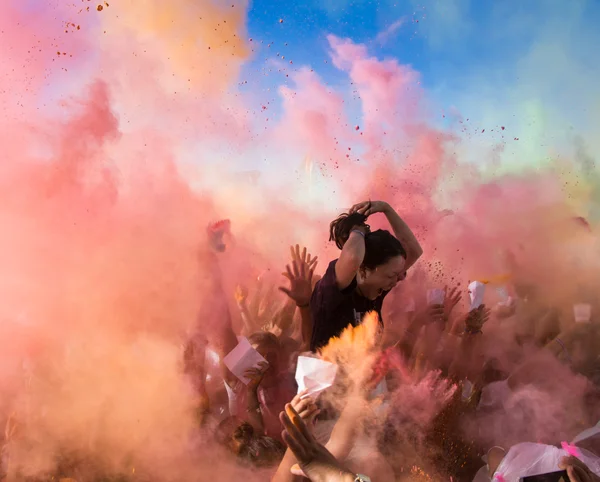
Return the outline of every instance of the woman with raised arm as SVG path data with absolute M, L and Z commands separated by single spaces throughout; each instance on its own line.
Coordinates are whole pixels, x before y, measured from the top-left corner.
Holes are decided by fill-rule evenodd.
M 314 351 L 326 345 L 331 338 L 337 336 L 350 324 L 354 326 L 360 324 L 365 313 L 373 311 L 377 312 L 381 322 L 381 310 L 384 298 L 397 283 L 406 278 L 406 272 L 422 254 L 423 250 L 410 229 L 389 204 L 379 201 L 358 203 L 347 213 L 343 214 L 330 224 L 330 240 L 335 242 L 341 252 L 340 257 L 330 263 L 324 276 L 316 285 L 310 303 L 313 325 L 310 350 Z M 394 234 L 384 230 L 371 231 L 366 222 L 369 217 L 378 213 L 384 214 L 390 223 Z

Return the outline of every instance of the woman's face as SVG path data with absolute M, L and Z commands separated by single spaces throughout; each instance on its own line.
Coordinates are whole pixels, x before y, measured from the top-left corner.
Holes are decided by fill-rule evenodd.
M 358 286 L 362 295 L 369 299 L 373 300 L 377 298 L 385 291 L 389 291 L 395 287 L 399 281 L 404 280 L 406 276 L 405 268 L 406 260 L 401 256 L 397 256 L 390 259 L 384 264 L 377 267 L 373 270 L 365 269 L 361 270 L 357 279 Z

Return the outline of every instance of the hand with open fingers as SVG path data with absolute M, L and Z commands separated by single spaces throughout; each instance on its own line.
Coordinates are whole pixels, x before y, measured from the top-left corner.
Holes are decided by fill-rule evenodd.
M 283 275 L 291 282 L 289 288 L 281 287 L 278 289 L 283 292 L 300 307 L 308 307 L 312 293 L 312 280 L 314 273 L 314 267 L 305 262 L 294 260 L 291 267 L 287 264 L 286 271 Z
M 294 246 L 290 247 L 292 262 L 296 261 L 300 264 L 305 264 L 308 268 L 308 270 L 314 270 L 316 267 L 318 261 L 318 257 L 314 257 L 309 253 L 307 252 L 307 248 L 303 247 L 301 252 L 299 244 Z
M 309 392 L 305 390 L 296 395 L 291 402 L 291 405 L 301 418 L 306 424 L 308 428 L 312 431 L 314 419 L 320 412 L 313 398 L 305 395 Z
M 266 372 L 270 365 L 266 362 L 260 362 L 258 367 L 253 367 L 245 371 L 244 376 L 251 381 L 247 384 L 248 390 L 254 390 L 258 388 L 264 377 Z
M 352 474 L 346 469 L 344 469 L 331 453 L 322 445 L 317 442 L 302 419 L 290 404 L 286 404 L 285 411 L 280 414 L 280 420 L 284 428 L 282 435 L 284 441 L 296 458 L 303 473 L 313 482 L 344 482 L 347 480 L 354 480 Z
M 491 310 L 484 305 L 480 305 L 479 307 L 475 309 L 470 311 L 467 315 L 465 322 L 467 331 L 472 333 L 476 333 L 480 332 L 484 325 L 490 318 Z
M 427 313 L 427 321 L 430 323 L 446 323 L 445 309 L 443 305 L 431 305 L 427 307 L 426 315 Z
M 389 204 L 385 202 L 381 201 L 366 201 L 357 204 L 353 206 L 350 210 L 350 214 L 357 213 L 362 214 L 367 217 L 377 213 L 385 213 L 389 208 Z
M 242 304 L 246 302 L 248 297 L 248 288 L 242 285 L 237 285 L 235 291 L 234 295 L 237 303 Z
M 450 315 L 453 310 L 457 305 L 462 298 L 462 294 L 458 288 L 454 286 L 449 292 L 447 287 L 445 288 L 446 294 L 444 300 L 444 309 L 446 318 L 449 319 Z
M 577 458 L 572 456 L 567 457 L 563 457 L 558 467 L 562 470 L 566 470 L 569 478 L 570 482 L 600 482 L 600 477 L 595 474 L 581 461 Z

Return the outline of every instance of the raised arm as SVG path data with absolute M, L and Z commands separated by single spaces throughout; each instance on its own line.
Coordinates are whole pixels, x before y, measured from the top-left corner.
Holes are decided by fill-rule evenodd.
M 389 204 L 385 203 L 384 213 L 389 222 L 396 237 L 402 244 L 407 254 L 406 265 L 406 269 L 410 268 L 423 254 L 423 250 L 418 241 L 411 230 L 394 209 Z
M 310 301 L 312 293 L 312 282 L 315 268 L 318 260 L 316 256 L 314 259 L 305 247 L 300 252 L 300 247 L 297 245 L 291 248 L 292 265 L 286 265 L 286 272 L 282 274 L 290 281 L 290 287 L 280 287 L 279 290 L 285 293 L 296 305 L 300 313 L 301 319 L 301 329 L 303 349 L 308 349 L 313 331 L 313 322 L 310 307 Z
M 308 430 L 312 432 L 314 419 L 319 411 L 313 399 L 309 397 L 302 398 L 306 392 L 302 392 L 295 396 L 291 403 L 291 405 L 299 416 L 306 424 Z M 299 482 L 306 479 L 302 476 L 293 474 L 292 469 L 298 462 L 293 452 L 288 448 L 275 474 L 270 482 Z
M 199 326 L 208 327 L 215 348 L 219 356 L 221 368 L 224 380 L 232 387 L 237 383 L 237 379 L 226 367 L 223 362 L 223 358 L 237 346 L 238 340 L 232 326 L 232 321 L 226 296 L 222 286 L 222 277 L 217 254 L 225 251 L 225 245 L 222 240 L 229 229 L 230 223 L 226 221 L 220 221 L 208 226 L 207 231 L 210 250 L 206 253 L 205 264 L 204 268 L 208 275 L 206 280 L 205 293 L 207 299 L 211 300 L 211 304 L 204 304 L 199 315 Z
M 367 217 L 373 214 L 380 213 L 384 214 L 390 224 L 395 236 L 401 243 L 406 253 L 406 269 L 410 268 L 423 254 L 423 250 L 418 241 L 411 230 L 398 214 L 388 203 L 381 201 L 368 201 L 357 204 L 351 209 L 350 213 L 360 213 Z
M 364 259 L 365 253 L 365 235 L 367 231 L 364 227 L 358 226 L 353 228 L 347 241 L 344 245 L 340 256 L 335 266 L 336 281 L 339 289 L 345 289 L 352 283 Z

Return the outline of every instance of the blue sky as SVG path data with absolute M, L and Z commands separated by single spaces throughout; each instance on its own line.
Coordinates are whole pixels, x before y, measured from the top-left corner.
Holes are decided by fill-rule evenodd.
M 308 0 L 304 2 L 268 0 L 255 0 L 251 3 L 248 18 L 249 37 L 273 44 L 271 49 L 293 59 L 295 64 L 312 64 L 325 78 L 333 72 L 322 65 L 327 58 L 327 46 L 325 36 L 329 33 L 368 45 L 375 56 L 382 57 L 391 56 L 423 73 L 425 85 L 435 85 L 444 74 L 480 68 L 484 65 L 508 63 L 517 59 L 523 50 L 527 50 L 548 24 L 576 22 L 586 30 L 594 30 L 600 23 L 600 0 L 504 0 L 500 2 L 489 0 L 382 0 Z M 405 22 L 382 43 L 377 40 L 378 35 L 398 21 Z M 265 54 L 258 54 L 249 68 L 256 68 L 263 60 Z M 572 30 L 572 38 L 583 37 L 585 33 Z M 596 60 L 600 60 L 600 54 L 596 54 Z
M 250 79 L 247 89 L 269 101 L 276 114 L 278 105 L 277 86 L 291 83 L 285 76 L 272 70 L 277 53 L 294 62 L 287 69 L 307 65 L 314 69 L 324 81 L 339 90 L 351 91 L 345 74 L 336 70 L 329 60 L 326 35 L 330 33 L 367 45 L 371 54 L 379 58 L 394 58 L 418 71 L 434 112 L 454 112 L 469 120 L 468 143 L 459 154 L 462 160 L 475 163 L 496 153 L 498 143 L 508 140 L 501 154 L 502 164 L 509 169 L 540 164 L 556 154 L 573 154 L 574 136 L 582 139 L 594 158 L 600 151 L 600 141 L 596 133 L 600 127 L 600 28 L 600 0 L 340 0 L 295 2 L 256 0 L 250 4 L 247 27 L 256 49 L 252 61 L 245 65 L 241 78 Z M 506 124 L 509 134 L 501 138 L 497 128 Z M 449 124 L 440 117 L 432 122 Z

